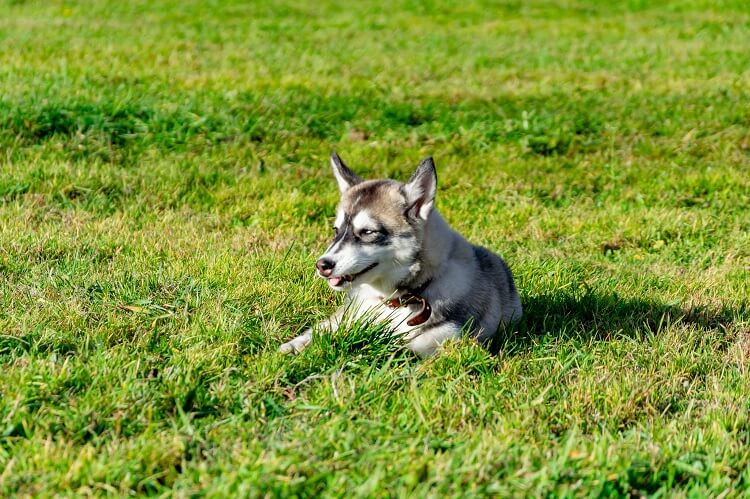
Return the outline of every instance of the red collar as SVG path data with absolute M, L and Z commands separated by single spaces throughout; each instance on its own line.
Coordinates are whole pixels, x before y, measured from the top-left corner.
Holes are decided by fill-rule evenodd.
M 423 324 L 430 318 L 432 311 L 431 306 L 425 298 L 415 293 L 412 293 L 408 291 L 399 297 L 391 299 L 386 302 L 387 306 L 394 309 L 416 303 L 421 303 L 421 308 L 418 313 L 407 321 L 407 326 L 415 326 Z

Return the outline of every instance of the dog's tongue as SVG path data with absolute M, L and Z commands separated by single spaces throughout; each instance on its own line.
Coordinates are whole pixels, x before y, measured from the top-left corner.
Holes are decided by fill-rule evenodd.
M 337 276 L 339 277 L 332 277 L 328 279 L 329 283 L 333 286 L 339 286 L 344 280 L 345 279 L 341 276 Z

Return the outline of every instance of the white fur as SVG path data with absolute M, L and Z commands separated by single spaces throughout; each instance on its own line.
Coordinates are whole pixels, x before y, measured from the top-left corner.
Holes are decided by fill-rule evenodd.
M 343 325 L 342 320 L 356 320 L 363 317 L 388 323 L 392 330 L 403 335 L 409 349 L 422 356 L 430 356 L 446 340 L 459 337 L 466 317 L 459 311 L 470 310 L 474 335 L 481 341 L 489 339 L 502 321 L 519 320 L 523 311 L 508 269 L 496 255 L 495 269 L 504 268 L 508 280 L 503 292 L 497 283 L 498 270 L 487 270 L 487 266 L 480 268 L 479 259 L 492 264 L 483 248 L 474 247 L 450 227 L 433 207 L 437 180 L 433 161 L 428 158 L 421 163 L 408 183 L 402 186 L 410 224 L 416 227 L 410 235 L 399 234 L 386 245 L 344 243 L 343 239 L 331 245 L 323 256 L 335 262 L 333 276 L 355 276 L 353 281 L 333 288 L 338 290 L 347 289 L 347 301 L 332 317 L 319 325 L 320 329 L 332 331 Z M 433 315 L 426 323 L 411 327 L 406 322 L 418 312 L 422 305 L 414 304 L 391 310 L 386 302 L 397 295 L 399 286 L 419 286 L 430 282 L 423 294 L 432 305 Z M 360 180 L 342 164 L 332 159 L 336 179 L 342 192 L 350 188 L 352 181 Z M 354 215 L 351 225 L 356 234 L 363 229 L 376 228 L 379 223 L 365 210 Z M 306 330 L 303 334 L 281 346 L 281 352 L 298 352 L 308 344 L 313 336 L 311 330 Z M 342 231 L 345 220 L 343 209 L 339 207 L 336 220 L 337 227 Z M 375 267 L 363 274 L 359 274 L 375 262 Z M 459 301 L 473 295 L 479 300 Z M 477 303 L 481 303 L 482 311 L 476 312 Z M 463 308 L 455 309 L 459 302 Z
M 334 223 L 336 227 L 340 227 L 344 224 L 345 215 L 344 210 L 340 209 L 338 210 L 337 211 L 337 215 Z
M 395 333 L 403 335 L 407 342 L 407 347 L 422 357 L 426 357 L 432 355 L 442 342 L 448 339 L 460 337 L 460 328 L 454 324 L 448 323 L 430 329 L 423 333 L 421 325 L 415 326 L 408 326 L 407 321 L 419 311 L 420 305 L 416 304 L 393 309 L 389 307 L 385 303 L 389 297 L 380 290 L 369 284 L 362 284 L 353 288 L 350 292 L 348 304 L 340 308 L 334 316 L 318 325 L 318 329 L 329 330 L 334 330 L 342 325 L 342 319 L 346 318 L 345 326 L 363 318 L 377 322 L 388 322 Z M 312 329 L 308 329 L 302 334 L 281 346 L 279 351 L 283 353 L 299 353 L 308 345 L 312 338 Z
M 409 205 L 419 203 L 418 216 L 423 220 L 427 220 L 432 210 L 436 193 L 436 189 L 437 179 L 434 165 L 431 158 L 421 162 L 411 180 L 404 186 L 404 191 Z
M 358 213 L 353 217 L 352 222 L 355 231 L 359 231 L 365 229 L 375 228 L 377 224 L 376 220 L 373 218 L 367 210 L 363 210 Z
M 409 238 L 397 238 L 388 246 L 366 245 L 355 245 L 344 243 L 343 240 L 333 243 L 321 257 L 331 260 L 335 263 L 333 275 L 338 276 L 357 274 L 377 261 L 379 265 L 368 273 L 366 282 L 374 283 L 383 289 L 393 288 L 386 292 L 386 296 L 395 290 L 394 286 L 408 276 L 408 269 L 404 269 L 400 262 L 410 260 L 414 253 L 416 241 Z M 352 225 L 355 231 L 374 227 L 378 224 L 373 217 L 365 210 L 356 214 L 352 220 Z M 339 212 L 336 220 L 337 228 L 342 226 L 344 217 L 343 213 Z M 339 290 L 347 284 L 334 288 Z
M 388 247 L 376 247 L 344 245 L 330 248 L 323 257 L 332 258 L 336 261 L 336 275 L 355 273 L 376 261 L 380 262 L 378 266 L 349 287 L 347 301 L 331 318 L 317 326 L 322 330 L 336 330 L 341 324 L 342 317 L 346 316 L 349 323 L 365 317 L 371 320 L 388 322 L 395 333 L 404 335 L 409 349 L 422 356 L 432 355 L 441 341 L 460 336 L 460 328 L 451 322 L 429 329 L 422 335 L 422 326 L 408 326 L 407 321 L 419 311 L 421 305 L 417 304 L 391 309 L 385 302 L 396 295 L 396 285 L 408 277 L 410 272 L 417 273 L 422 263 L 416 263 L 417 268 L 406 268 L 398 263 L 399 258 L 403 261 L 408 260 L 415 250 L 416 240 L 398 238 Z M 453 237 L 459 237 L 437 212 L 433 212 L 425 228 L 425 236 L 430 242 L 424 246 L 423 262 L 444 262 L 440 270 L 440 278 L 435 280 L 432 285 L 439 294 L 450 295 L 457 292 L 463 292 L 471 286 L 462 261 L 450 262 L 447 257 L 452 247 Z M 306 330 L 303 334 L 282 345 L 279 351 L 287 353 L 299 353 L 312 339 L 312 330 Z M 369 214 L 362 212 L 353 217 L 352 224 L 358 229 L 374 222 Z
M 424 333 L 413 338 L 408 344 L 408 348 L 422 357 L 428 357 L 434 354 L 441 344 L 447 340 L 459 338 L 462 329 L 451 323 L 447 323 L 430 329 Z
M 336 241 L 329 246 L 324 254 L 320 258 L 329 258 L 329 255 L 336 253 L 340 247 L 343 241 Z M 345 216 L 343 210 L 338 210 L 336 219 L 333 226 L 339 228 L 343 225 Z

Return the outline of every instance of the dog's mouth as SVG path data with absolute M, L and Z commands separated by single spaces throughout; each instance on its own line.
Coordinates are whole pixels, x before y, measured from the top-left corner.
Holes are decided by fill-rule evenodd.
M 349 274 L 341 276 L 329 277 L 327 279 L 329 284 L 333 287 L 337 287 L 341 286 L 344 282 L 352 282 L 358 277 L 368 272 L 377 266 L 379 262 L 375 262 L 359 272 L 354 274 Z

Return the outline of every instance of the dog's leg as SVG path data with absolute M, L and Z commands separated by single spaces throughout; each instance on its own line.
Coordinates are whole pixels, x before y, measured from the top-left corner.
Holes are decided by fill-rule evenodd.
M 278 351 L 282 353 L 291 353 L 295 354 L 301 352 L 308 344 L 311 340 L 312 336 L 312 329 L 309 328 L 300 335 L 289 341 L 281 345 Z
M 302 333 L 302 334 L 287 342 L 281 345 L 278 351 L 282 353 L 290 353 L 295 354 L 299 353 L 308 345 L 312 338 L 313 328 L 309 328 Z M 317 325 L 316 329 L 328 331 L 332 331 L 337 329 L 344 312 L 344 307 L 342 307 L 332 316 L 328 319 L 323 321 Z
M 425 329 L 422 333 L 410 340 L 407 345 L 409 349 L 424 358 L 433 355 L 439 346 L 446 340 L 459 337 L 462 328 L 453 323 L 449 322 Z

